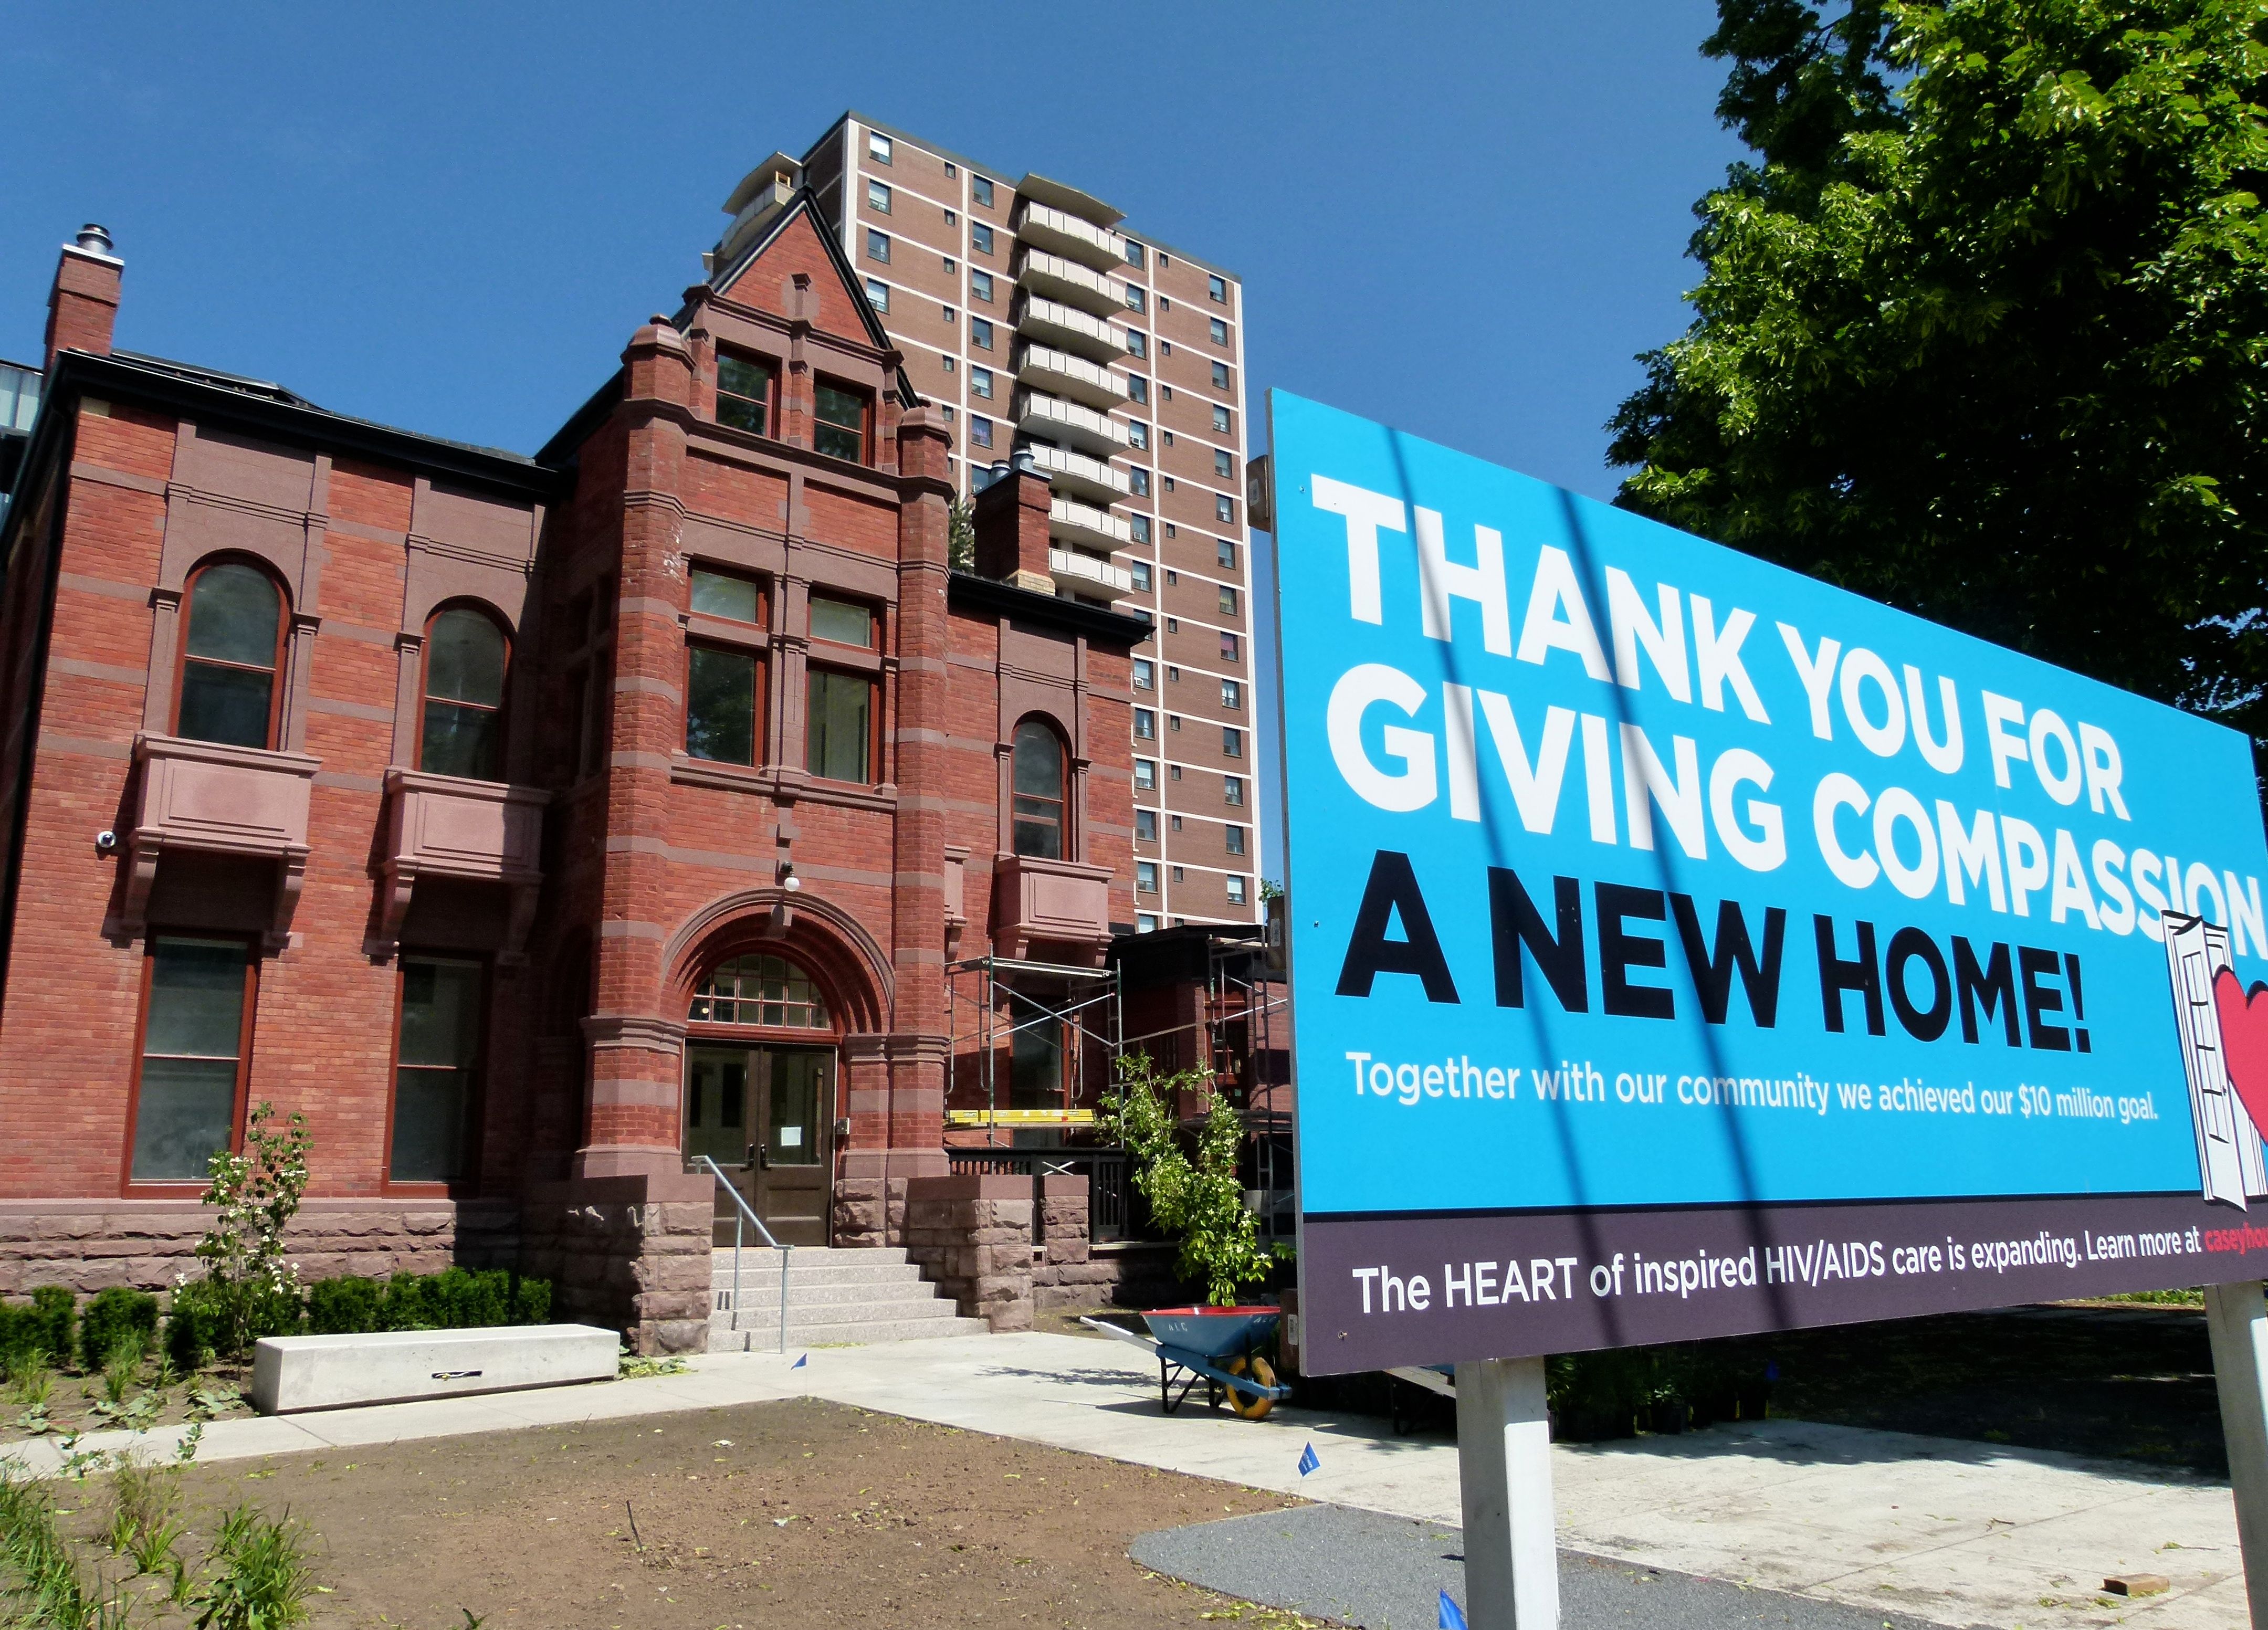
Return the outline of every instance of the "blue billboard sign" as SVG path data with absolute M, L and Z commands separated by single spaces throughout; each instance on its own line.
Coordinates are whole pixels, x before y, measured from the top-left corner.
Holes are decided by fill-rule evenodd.
M 1279 392 L 1271 403 L 1306 1363 L 1318 1372 L 1538 1353 L 2268 1274 L 2268 1176 L 2258 1127 L 2268 1123 L 2268 862 L 2249 744 L 2240 734 L 1470 457 Z

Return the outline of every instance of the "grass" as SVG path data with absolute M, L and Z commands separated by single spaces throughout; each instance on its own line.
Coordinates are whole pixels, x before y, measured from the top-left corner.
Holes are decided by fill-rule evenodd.
M 49 1630 L 123 1630 L 128 1621 L 128 1604 L 98 1573 L 91 1581 L 82 1569 L 76 1551 L 55 1527 L 54 1509 L 47 1492 L 15 1476 L 0 1476 L 0 1564 L 5 1570 L 4 1592 L 17 1609 L 13 1621 Z
M 279 1630 L 305 1622 L 309 1616 L 308 1599 L 317 1589 L 300 1529 L 286 1514 L 282 1519 L 269 1520 L 254 1506 L 244 1505 L 227 1512 L 212 1550 L 208 1580 L 188 1603 L 198 1630 Z
M 163 1467 L 129 1458 L 122 1460 L 113 1478 L 113 1508 L 107 1538 L 112 1551 L 130 1560 L 137 1575 L 159 1575 L 170 1580 L 170 1597 L 178 1602 L 187 1594 L 189 1570 L 176 1548 L 188 1528 L 183 1514 L 179 1466 Z

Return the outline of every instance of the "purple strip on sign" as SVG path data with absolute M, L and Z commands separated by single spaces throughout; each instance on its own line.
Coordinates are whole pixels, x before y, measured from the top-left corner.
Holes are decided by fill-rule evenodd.
M 1709 1208 L 1655 1208 L 1510 1215 L 1304 1218 L 1301 1363 L 1313 1375 L 1683 1340 L 2163 1288 L 2268 1278 L 2268 1228 L 2191 1193 Z

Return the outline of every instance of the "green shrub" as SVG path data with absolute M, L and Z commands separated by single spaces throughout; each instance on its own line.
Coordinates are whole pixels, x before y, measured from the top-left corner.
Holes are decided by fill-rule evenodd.
M 73 1338 L 76 1324 L 76 1297 L 70 1290 L 55 1285 L 36 1288 L 30 1293 L 33 1310 L 40 1324 L 40 1341 L 50 1364 L 58 1369 L 69 1367 L 74 1355 Z
M 519 1278 L 514 1281 L 512 1324 L 525 1325 L 544 1325 L 550 1321 L 553 1287 L 549 1281 L 538 1278 Z
M 380 1320 L 384 1309 L 384 1287 L 376 1280 L 350 1275 L 315 1282 L 308 1290 L 308 1328 L 311 1333 L 364 1333 L 385 1328 Z
M 175 1369 L 186 1375 L 230 1354 L 239 1330 L 245 1347 L 262 1337 L 298 1333 L 304 1313 L 296 1288 L 259 1287 L 256 1294 L 247 1294 L 245 1288 L 217 1285 L 209 1279 L 187 1281 L 174 1292 L 166 1315 L 165 1349 Z
M 81 1318 L 79 1350 L 83 1368 L 91 1374 L 102 1369 L 122 1347 L 132 1347 L 138 1358 L 148 1355 L 156 1346 L 159 1307 L 154 1295 L 116 1285 L 100 1291 L 89 1302 Z
M 209 1281 L 200 1279 L 181 1284 L 172 1295 L 166 1321 L 165 1349 L 175 1371 L 188 1375 L 213 1362 L 226 1337 L 226 1318 Z
M 11 1375 L 36 1355 L 43 1362 L 46 1358 L 43 1321 L 36 1310 L 29 1306 L 0 1303 L 0 1367 Z

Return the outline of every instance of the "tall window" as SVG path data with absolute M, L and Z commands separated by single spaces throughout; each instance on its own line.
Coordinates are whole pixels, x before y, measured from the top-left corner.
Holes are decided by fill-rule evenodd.
M 686 750 L 691 757 L 719 762 L 754 766 L 760 732 L 762 668 L 755 651 L 720 643 L 696 642 L 688 645 L 686 712 Z M 691 573 L 690 608 L 696 613 L 756 627 L 763 621 L 762 590 L 755 581 L 696 568 Z
M 990 254 L 995 251 L 993 227 L 986 224 L 972 222 L 970 228 L 971 252 Z
M 1224 345 L 1227 343 L 1226 326 L 1224 320 L 1219 319 L 1211 319 L 1210 322 L 1209 334 L 1212 343 Z
M 994 202 L 994 184 L 991 180 L 980 176 L 971 176 L 972 200 L 979 206 L 990 207 Z
M 470 1122 L 482 1049 L 484 970 L 478 961 L 403 955 L 400 965 L 401 1006 L 389 1176 L 394 1181 L 446 1182 L 465 1176 L 469 1167 Z
M 1012 752 L 1012 848 L 1016 854 L 1060 861 L 1065 857 L 1064 755 L 1060 740 L 1050 728 L 1037 720 L 1027 720 L 1017 727 Z
M 774 370 L 769 363 L 726 353 L 719 353 L 716 416 L 718 422 L 762 435 L 770 435 L 770 407 L 775 379 Z
M 776 955 L 747 955 L 724 962 L 701 984 L 691 1002 L 688 1017 L 696 1023 L 826 1030 L 831 1025 L 823 995 L 799 966 Z
M 188 588 L 188 613 L 176 733 L 188 738 L 254 748 L 271 746 L 282 631 L 282 598 L 273 578 L 250 565 L 225 561 L 198 570 Z
M 136 1107 L 131 1179 L 137 1182 L 206 1181 L 211 1155 L 232 1148 L 241 1097 L 253 966 L 247 943 L 236 940 L 152 936 L 146 959 L 144 1030 Z
M 1219 275 L 1209 275 L 1208 280 L 1208 293 L 1211 299 L 1216 302 L 1226 303 L 1226 294 L 1225 279 Z
M 806 767 L 812 774 L 836 780 L 864 783 L 871 781 L 875 716 L 873 684 L 867 675 L 814 665 L 807 670 Z M 875 647 L 874 613 L 864 606 L 814 593 L 808 599 L 812 640 L 869 650 Z
M 815 387 L 814 449 L 826 455 L 858 463 L 865 463 L 868 401 L 865 394 L 821 381 Z
M 1019 1016 L 1013 1033 L 1011 1048 L 1010 1108 L 1022 1110 L 1045 1110 L 1063 1107 L 1064 1058 L 1060 1021 L 1046 1017 Z
M 469 607 L 457 606 L 442 611 L 429 625 L 425 654 L 425 692 L 419 757 L 421 771 L 492 781 L 501 776 L 501 714 L 507 661 L 505 635 L 486 614 Z

